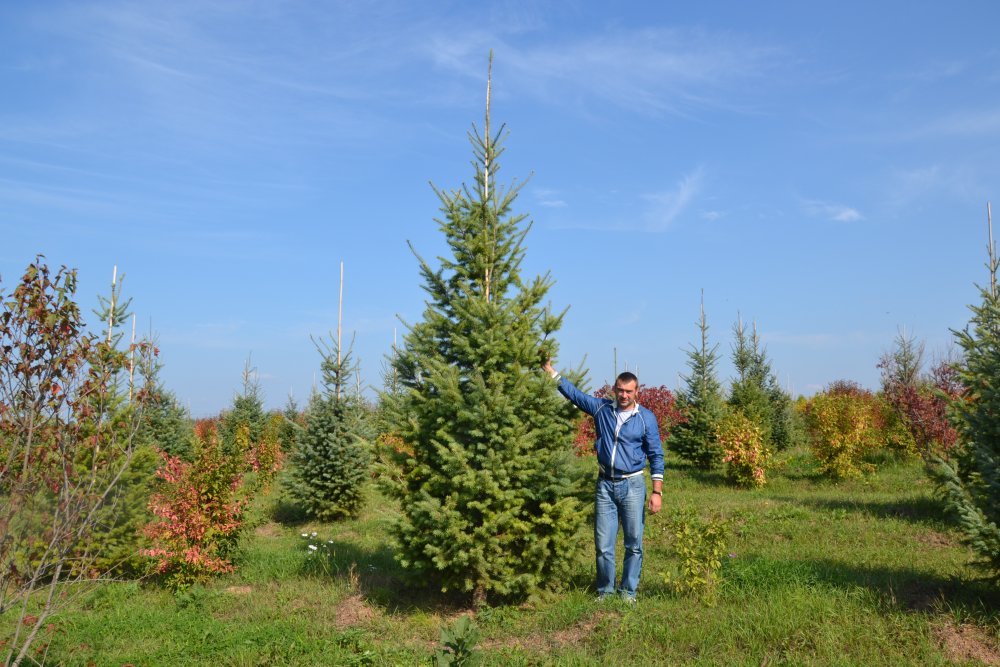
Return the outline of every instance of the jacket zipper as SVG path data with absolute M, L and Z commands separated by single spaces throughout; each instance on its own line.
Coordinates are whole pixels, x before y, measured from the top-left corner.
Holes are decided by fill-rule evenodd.
M 619 438 L 620 431 L 636 413 L 634 412 L 618 425 L 615 431 L 613 446 L 610 462 L 611 469 L 608 474 L 613 478 L 615 469 L 614 466 Z M 618 418 L 618 414 L 616 410 L 615 414 L 616 422 Z

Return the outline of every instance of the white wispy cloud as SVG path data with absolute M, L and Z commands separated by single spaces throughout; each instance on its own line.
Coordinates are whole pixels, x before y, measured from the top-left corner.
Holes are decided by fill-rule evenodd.
M 968 62 L 962 60 L 950 59 L 933 61 L 922 64 L 920 68 L 915 68 L 904 74 L 904 79 L 909 79 L 923 83 L 935 82 L 954 78 L 961 75 L 967 71 L 969 66 Z
M 480 30 L 465 33 L 458 37 L 452 32 L 438 35 L 427 47 L 436 64 L 468 76 L 482 76 L 479 56 L 483 44 L 496 44 L 496 51 L 503 54 L 503 68 L 518 91 L 563 104 L 577 103 L 581 108 L 594 100 L 645 113 L 667 113 L 686 114 L 704 107 L 738 107 L 740 95 L 733 92 L 763 77 L 779 65 L 781 51 L 775 47 L 751 42 L 736 35 L 670 28 L 647 28 L 639 30 L 615 30 L 553 42 L 533 44 L 524 39 L 515 44 L 499 35 Z
M 926 137 L 942 136 L 947 137 L 976 137 L 993 138 L 1000 137 L 1000 109 L 993 108 L 963 110 L 946 115 L 929 122 L 917 130 L 916 135 Z
M 884 341 L 884 332 L 873 332 L 856 330 L 852 331 L 834 333 L 828 332 L 793 332 L 777 331 L 761 333 L 761 339 L 767 344 L 773 343 L 782 345 L 799 346 L 814 349 L 824 349 L 839 348 Z
M 819 217 L 829 221 L 840 222 L 855 222 L 864 219 L 864 216 L 855 208 L 843 204 L 827 202 L 818 200 L 803 200 L 803 207 L 807 215 L 814 217 Z
M 184 329 L 164 328 L 158 332 L 160 344 L 164 346 L 178 346 L 183 345 L 195 348 L 222 349 L 247 349 L 253 337 L 253 332 L 246 321 L 236 320 L 217 322 L 204 322 L 196 323 Z
M 681 215 L 682 215 L 702 190 L 704 178 L 704 169 L 700 167 L 681 178 L 671 189 L 644 196 L 648 206 L 642 217 L 646 231 L 657 232 L 664 231 Z
M 418 37 L 406 34 L 406 23 L 386 21 L 384 29 L 370 30 L 370 24 L 387 9 L 371 7 L 364 16 L 348 3 L 308 12 L 285 11 L 267 2 L 205 4 L 180 0 L 166 5 L 137 7 L 122 2 L 73 7 L 52 14 L 50 30 L 80 43 L 79 51 L 92 60 L 91 69 L 102 73 L 91 90 L 106 90 L 112 77 L 119 111 L 129 115 L 129 127 L 139 122 L 198 143 L 210 136 L 213 149 L 338 140 L 362 142 L 387 123 L 395 122 L 384 104 L 407 97 L 408 91 L 400 87 L 397 72 L 413 63 L 411 42 Z
M 990 185 L 983 183 L 979 170 L 961 164 L 953 165 L 932 164 L 923 166 L 897 170 L 890 175 L 886 188 L 887 193 L 886 198 L 889 206 L 895 209 L 904 209 L 913 203 L 927 198 L 942 195 L 961 200 L 976 199 L 989 196 Z
M 703 189 L 705 171 L 702 167 L 698 167 L 683 176 L 669 188 L 651 193 L 637 194 L 615 190 L 608 193 L 617 204 L 615 208 L 623 211 L 634 210 L 635 214 L 598 220 L 592 218 L 572 217 L 550 222 L 551 228 L 609 232 L 638 231 L 653 233 L 661 233 L 670 228 L 679 217 L 686 213 Z
M 568 206 L 567 202 L 558 195 L 560 194 L 553 190 L 542 189 L 538 189 L 533 192 L 536 201 L 541 206 L 551 208 L 564 208 Z

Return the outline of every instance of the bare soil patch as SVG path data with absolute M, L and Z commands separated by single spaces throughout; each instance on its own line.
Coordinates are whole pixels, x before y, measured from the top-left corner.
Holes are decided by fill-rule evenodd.
M 918 535 L 916 539 L 919 543 L 934 547 L 938 547 L 940 548 L 953 546 L 958 541 L 945 534 L 934 531 L 923 533 Z
M 952 623 L 946 623 L 935 628 L 934 633 L 949 660 L 956 662 L 978 661 L 983 664 L 992 666 L 1000 664 L 1000 652 L 998 652 L 996 639 L 980 628 L 965 624 L 956 626 Z
M 254 531 L 256 535 L 261 537 L 272 538 L 280 536 L 282 532 L 282 528 L 277 522 L 268 522 L 257 527 Z
M 491 648 L 510 647 L 538 653 L 565 647 L 576 647 L 584 645 L 592 636 L 594 631 L 601 622 L 608 618 L 618 618 L 622 615 L 617 612 L 601 611 L 583 619 L 568 628 L 547 633 L 535 633 L 519 637 L 515 637 L 500 641 L 485 641 L 480 644 L 485 648 Z
M 339 629 L 344 629 L 365 624 L 375 618 L 377 613 L 373 608 L 366 603 L 360 594 L 354 594 L 342 600 L 335 608 L 335 616 L 334 625 Z

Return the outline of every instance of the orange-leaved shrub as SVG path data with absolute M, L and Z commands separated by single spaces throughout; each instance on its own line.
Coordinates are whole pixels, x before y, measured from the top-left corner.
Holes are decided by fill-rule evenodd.
M 730 411 L 720 421 L 717 433 L 717 441 L 723 453 L 722 461 L 726 464 L 726 474 L 731 481 L 744 488 L 761 488 L 767 483 L 766 472 L 772 463 L 773 453 L 764 440 L 763 429 L 740 411 Z
M 247 502 L 243 489 L 243 462 L 224 456 L 215 423 L 203 420 L 196 425 L 196 449 L 191 463 L 163 452 L 163 464 L 156 474 L 161 482 L 159 489 L 152 495 L 149 506 L 155 518 L 146 527 L 144 532 L 154 545 L 142 553 L 153 559 L 155 572 L 164 576 L 169 584 L 175 587 L 184 587 L 215 574 L 232 571 L 230 557 L 238 539 Z
M 864 462 L 865 457 L 882 448 L 885 444 L 882 427 L 884 406 L 876 395 L 851 381 L 837 381 L 809 400 L 805 413 L 807 426 L 811 439 L 811 447 L 823 473 L 834 478 L 844 478 L 858 475 L 872 468 Z

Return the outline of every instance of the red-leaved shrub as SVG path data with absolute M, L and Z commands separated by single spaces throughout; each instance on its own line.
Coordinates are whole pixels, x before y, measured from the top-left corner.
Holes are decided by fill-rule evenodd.
M 943 361 L 931 370 L 930 376 L 913 383 L 889 382 L 884 389 L 885 397 L 898 414 L 912 437 L 918 452 L 922 455 L 937 454 L 947 457 L 957 441 L 958 433 L 952 425 L 948 415 L 948 405 L 961 396 L 962 390 L 956 370 L 952 364 Z
M 142 552 L 155 561 L 155 572 L 166 576 L 171 585 L 183 587 L 217 573 L 233 570 L 229 557 L 243 524 L 243 514 L 247 501 L 242 492 L 242 462 L 228 460 L 223 456 L 215 424 L 210 422 L 199 422 L 196 426 L 197 445 L 193 462 L 186 462 L 177 457 L 163 454 L 164 463 L 155 475 L 162 481 L 160 488 L 150 499 L 150 508 L 156 518 L 145 529 L 145 534 L 152 540 L 153 547 Z

